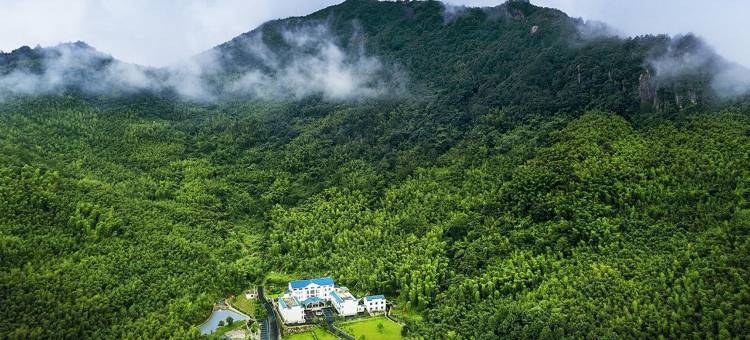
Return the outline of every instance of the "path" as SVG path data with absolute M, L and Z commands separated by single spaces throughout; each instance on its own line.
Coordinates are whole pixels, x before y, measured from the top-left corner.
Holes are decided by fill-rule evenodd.
M 327 327 L 329 331 L 340 338 L 350 340 L 355 340 L 354 338 L 338 328 L 334 324 L 334 320 L 333 313 L 330 308 L 323 309 L 325 318 L 327 323 Z
M 405 326 L 405 323 L 391 317 L 390 312 L 393 307 L 386 305 L 386 310 L 385 317 L 390 320 L 398 324 L 403 327 Z
M 280 340 L 280 331 L 275 311 L 272 304 L 265 298 L 264 290 L 262 286 L 258 286 L 258 297 L 263 303 L 267 311 L 268 315 L 266 322 L 266 331 L 261 333 L 261 338 L 271 340 Z

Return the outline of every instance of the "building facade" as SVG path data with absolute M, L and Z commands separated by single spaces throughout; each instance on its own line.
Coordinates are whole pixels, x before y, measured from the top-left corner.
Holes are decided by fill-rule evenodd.
M 386 298 L 382 295 L 375 295 L 367 296 L 363 299 L 358 299 L 345 287 L 336 286 L 332 277 L 314 278 L 316 279 L 296 280 L 289 282 L 285 295 L 278 298 L 278 310 L 284 323 L 289 324 L 303 323 L 310 320 L 305 319 L 323 314 L 323 309 L 330 304 L 340 316 L 352 316 L 366 311 L 370 314 L 382 313 L 386 311 Z
M 352 295 L 346 287 L 340 287 L 333 290 L 330 294 L 331 303 L 334 307 L 339 315 L 346 316 L 352 316 L 357 314 L 359 300 Z
M 386 310 L 386 298 L 382 295 L 371 295 L 364 298 L 364 304 L 369 314 L 384 313 Z
M 318 278 L 306 280 L 296 280 L 289 282 L 288 289 L 288 293 L 295 297 L 300 301 L 303 301 L 313 297 L 317 297 L 321 299 L 327 300 L 331 291 L 334 289 L 334 280 L 330 277 L 325 277 L 321 278 Z
M 326 300 L 316 297 L 311 297 L 306 300 L 302 301 L 301 302 L 305 310 L 312 311 L 316 311 L 320 310 L 325 307 L 326 303 Z
M 304 323 L 305 321 L 305 316 L 304 309 L 302 305 L 299 300 L 292 296 L 282 296 L 278 298 L 278 310 L 285 324 Z

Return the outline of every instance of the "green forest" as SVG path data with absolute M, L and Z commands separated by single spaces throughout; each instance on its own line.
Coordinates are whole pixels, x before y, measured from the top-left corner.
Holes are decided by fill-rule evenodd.
M 514 1 L 492 9 L 471 9 L 448 21 L 439 2 L 387 2 L 351 0 L 304 17 L 273 21 L 258 28 L 271 48 L 286 49 L 274 36 L 280 28 L 325 20 L 346 49 L 354 26 L 364 37 L 366 50 L 398 66 L 408 77 L 403 95 L 351 100 L 332 100 L 315 95 L 300 99 L 223 98 L 212 103 L 182 100 L 169 93 L 92 94 L 77 88 L 42 94 L 0 97 L 0 338 L 18 339 L 39 338 L 201 338 L 196 326 L 208 316 L 215 301 L 260 282 L 270 271 L 302 277 L 328 275 L 357 292 L 383 293 L 403 309 L 423 316 L 406 320 L 405 336 L 425 339 L 568 338 L 746 338 L 750 330 L 750 100 L 721 98 L 710 90 L 710 70 L 645 84 L 649 57 L 677 46 L 688 51 L 701 45 L 695 36 L 582 39 L 575 20 L 558 11 Z M 34 51 L 28 48 L 1 55 L 0 75 L 36 62 Z M 238 46 L 249 33 L 214 49 L 250 63 Z M 238 63 L 212 79 L 220 83 L 248 66 Z

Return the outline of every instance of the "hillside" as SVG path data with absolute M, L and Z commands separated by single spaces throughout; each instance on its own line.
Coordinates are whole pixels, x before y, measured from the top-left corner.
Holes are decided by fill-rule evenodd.
M 433 1 L 390 2 L 350 0 L 306 16 L 272 21 L 180 64 L 158 69 L 125 64 L 82 43 L 0 53 L 0 293 L 0 338 L 199 338 L 196 326 L 207 317 L 215 300 L 244 290 L 273 272 L 300 277 L 331 275 L 357 293 L 382 292 L 407 312 L 405 335 L 417 338 L 658 338 L 740 338 L 750 334 L 750 108 L 739 87 L 728 93 L 724 75 L 732 67 L 693 35 L 618 38 L 600 26 L 571 18 L 559 11 L 516 1 L 490 8 L 452 8 Z
M 672 38 L 662 35 L 621 38 L 614 36 L 605 25 L 570 18 L 558 10 L 536 7 L 520 0 L 485 8 L 447 8 L 437 1 L 385 2 L 370 0 L 350 0 L 304 17 L 272 21 L 184 62 L 160 69 L 145 68 L 119 62 L 81 42 L 48 48 L 22 48 L 0 56 L 0 74 L 29 73 L 44 76 L 36 82 L 54 83 L 63 89 L 83 89 L 90 93 L 109 95 L 146 91 L 173 98 L 175 94 L 190 101 L 209 102 L 241 98 L 282 99 L 301 99 L 316 95 L 335 100 L 348 100 L 408 93 L 414 98 L 433 98 L 433 102 L 478 114 L 489 108 L 502 107 L 520 115 L 570 113 L 593 109 L 607 110 L 630 116 L 643 112 L 674 113 L 715 106 L 723 102 L 726 84 L 721 83 L 734 66 L 725 61 L 695 36 L 688 35 Z M 18 76 L 5 79 L 6 89 Z

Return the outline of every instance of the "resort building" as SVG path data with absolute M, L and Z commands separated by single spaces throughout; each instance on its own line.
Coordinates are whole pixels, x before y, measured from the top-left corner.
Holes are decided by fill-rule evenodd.
M 327 301 L 318 297 L 312 297 L 302 301 L 303 308 L 307 311 L 316 311 L 320 310 L 325 307 Z
M 298 299 L 292 296 L 282 296 L 278 298 L 278 309 L 285 324 L 304 323 L 305 321 L 304 315 L 305 315 L 303 306 Z
M 369 314 L 382 313 L 386 312 L 386 298 L 382 295 L 371 295 L 364 298 L 364 304 Z
M 339 287 L 332 291 L 330 294 L 332 304 L 340 316 L 347 316 L 357 315 L 358 305 L 358 299 L 353 296 L 346 287 Z
M 283 296 L 278 298 L 278 310 L 284 323 L 289 324 L 303 323 L 311 321 L 317 315 L 322 315 L 325 308 L 331 305 L 340 316 L 352 316 L 366 312 L 372 314 L 386 312 L 386 300 L 383 295 L 374 295 L 368 296 L 363 299 L 358 299 L 345 287 L 336 286 L 332 277 L 324 277 L 315 279 L 297 280 L 289 282 L 286 292 Z
M 330 277 L 325 277 L 321 278 L 318 278 L 306 280 L 296 280 L 289 282 L 288 289 L 288 293 L 295 297 L 300 301 L 306 300 L 312 297 L 317 297 L 324 300 L 327 300 L 330 292 L 334 290 L 334 280 Z

